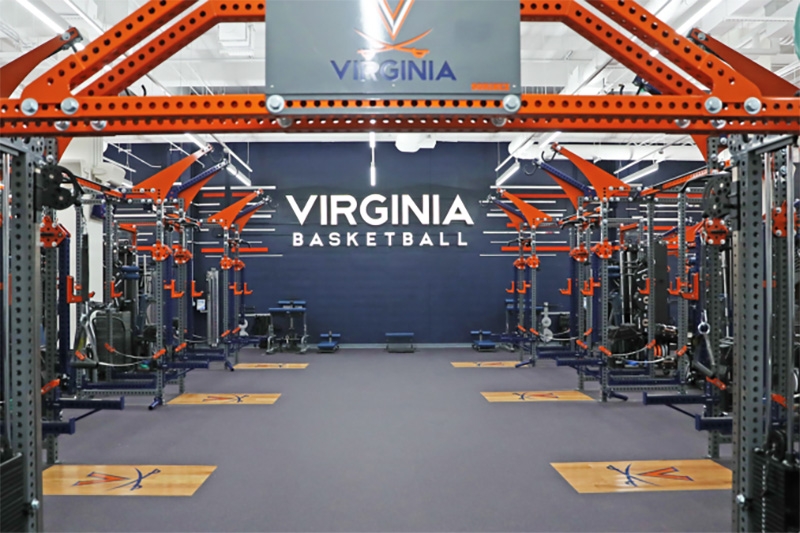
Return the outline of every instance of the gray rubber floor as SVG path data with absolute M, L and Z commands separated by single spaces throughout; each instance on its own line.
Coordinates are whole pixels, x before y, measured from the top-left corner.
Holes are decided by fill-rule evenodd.
M 454 369 L 449 361 L 514 358 L 505 353 L 485 354 L 453 349 L 421 351 L 413 354 L 389 354 L 375 350 L 352 350 L 331 354 L 277 354 L 263 357 L 256 349 L 242 353 L 242 361 L 311 362 L 306 370 L 193 371 L 186 380 L 188 393 L 282 393 L 276 405 L 200 406 L 167 406 L 148 412 L 144 398 L 130 400 L 125 412 L 102 412 L 80 421 L 77 434 L 60 438 L 62 463 L 84 464 L 207 464 L 219 467 L 193 497 L 45 497 L 44 505 L 45 528 L 49 531 L 549 531 L 722 531 L 730 529 L 730 493 L 726 491 L 663 492 L 631 494 L 577 494 L 549 464 L 553 462 L 703 458 L 706 435 L 693 430 L 692 419 L 665 407 L 643 407 L 636 396 L 626 403 L 544 403 L 490 404 L 480 395 L 481 391 L 574 389 L 575 372 L 543 361 L 536 369 Z

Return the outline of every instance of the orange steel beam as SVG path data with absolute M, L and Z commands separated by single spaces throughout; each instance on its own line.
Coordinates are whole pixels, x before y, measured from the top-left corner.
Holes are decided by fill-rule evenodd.
M 763 95 L 788 97 L 797 96 L 800 89 L 788 81 L 753 61 L 709 35 L 696 28 L 691 31 L 691 38 L 720 58 L 740 73 L 757 85 Z
M 0 97 L 8 98 L 29 73 L 40 63 L 52 55 L 68 47 L 81 40 L 81 36 L 76 28 L 71 27 L 62 34 L 54 37 L 0 68 Z
M 755 84 L 718 58 L 702 49 L 687 38 L 679 35 L 669 26 L 632 0 L 586 0 L 593 6 L 627 30 L 631 32 L 649 46 L 659 51 L 664 57 L 711 89 L 713 94 L 723 99 L 739 100 L 760 96 L 761 92 Z
M 142 35 L 149 35 L 198 0 L 151 0 L 145 4 L 91 42 L 85 49 L 64 59 L 25 88 L 22 98 L 33 98 L 41 102 L 52 101 L 53 96 L 58 98 L 57 102 L 70 95 L 70 91 L 140 42 Z
M 412 116 L 372 117 L 368 115 L 358 115 L 343 117 L 315 118 L 294 117 L 294 122 L 290 130 L 282 129 L 273 116 L 242 119 L 214 119 L 208 118 L 178 119 L 139 119 L 108 121 L 107 127 L 100 132 L 92 127 L 89 121 L 69 121 L 69 134 L 73 137 L 102 135 L 106 136 L 136 134 L 229 133 L 254 133 L 285 132 L 318 133 L 379 131 L 383 132 L 491 132 L 495 131 L 524 132 L 562 131 L 598 133 L 603 132 L 619 132 L 693 134 L 747 133 L 754 134 L 796 134 L 800 129 L 800 118 L 733 120 L 727 123 L 723 131 L 710 119 L 693 120 L 684 127 L 672 119 L 642 119 L 611 114 L 601 118 L 587 118 L 573 114 L 557 118 L 511 118 L 503 128 L 495 127 L 490 117 Z M 0 120 L 0 136 L 26 137 L 64 135 L 56 126 L 56 121 Z
M 232 2 L 228 0 L 208 0 L 174 23 L 155 39 L 137 51 L 111 71 L 101 76 L 79 94 L 90 96 L 109 95 L 119 93 L 135 81 L 146 75 L 160 64 L 220 22 L 263 22 L 265 17 L 265 2 Z
M 489 117 L 470 115 L 470 107 L 495 108 L 503 115 L 497 102 L 474 100 L 376 100 L 288 101 L 287 106 L 296 106 L 308 112 L 294 119 L 288 131 L 278 127 L 276 117 L 265 112 L 265 96 L 232 95 L 229 101 L 207 100 L 214 97 L 168 97 L 164 100 L 129 97 L 111 97 L 108 101 L 83 97 L 90 92 L 108 94 L 125 87 L 218 22 L 262 20 L 265 2 L 210 0 L 196 8 L 78 95 L 79 109 L 70 117 L 61 112 L 59 104 L 73 86 L 89 77 L 136 42 L 143 41 L 158 26 L 197 0 L 153 0 L 89 45 L 78 63 L 69 57 L 27 89 L 41 99 L 41 110 L 31 117 L 19 112 L 20 101 L 0 99 L 0 135 L 28 136 L 66 134 L 71 136 L 157 133 L 291 131 L 322 132 L 378 130 L 385 131 L 498 131 Z M 743 110 L 743 99 L 761 95 L 756 86 L 718 59 L 687 40 L 672 34 L 671 29 L 631 1 L 590 2 L 676 62 L 680 67 L 712 87 L 712 95 L 724 99 L 722 110 L 713 114 L 703 107 L 708 96 L 702 93 L 687 80 L 597 17 L 590 9 L 572 0 L 520 3 L 522 21 L 561 20 L 664 92 L 683 96 L 630 97 L 604 96 L 591 98 L 558 96 L 544 99 L 524 94 L 522 112 L 508 118 L 504 131 L 630 131 L 699 134 L 725 133 L 793 133 L 800 129 L 800 98 L 761 98 L 762 108 L 752 114 Z M 429 113 L 446 109 L 448 116 L 415 116 L 417 108 Z M 349 108 L 354 112 L 349 116 L 323 116 Z M 722 75 L 728 83 L 711 83 Z M 47 91 L 41 90 L 45 79 Z

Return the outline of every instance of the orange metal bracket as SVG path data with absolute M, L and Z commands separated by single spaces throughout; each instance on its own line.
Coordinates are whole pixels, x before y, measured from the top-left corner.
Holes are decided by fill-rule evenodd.
M 589 251 L 582 242 L 579 246 L 571 250 L 569 254 L 576 262 L 583 263 L 587 262 L 589 258 Z
M 49 216 L 44 216 L 42 220 L 40 232 L 40 239 L 43 246 L 48 248 L 59 246 L 64 239 L 69 236 L 69 232 L 61 224 L 54 224 L 53 219 Z
M 203 291 L 197 291 L 196 288 L 196 280 L 192 280 L 191 285 L 191 296 L 194 298 L 198 298 L 203 296 Z
M 557 144 L 552 144 L 553 150 L 569 159 L 588 180 L 592 185 L 601 200 L 605 200 L 610 197 L 619 196 L 628 196 L 630 192 L 631 187 L 627 184 L 588 161 L 587 161 L 576 154 Z
M 170 295 L 172 299 L 178 299 L 183 297 L 186 291 L 179 291 L 181 292 L 176 291 L 176 280 L 172 279 L 169 283 L 165 283 L 163 289 L 170 291 Z
M 182 265 L 187 264 L 191 260 L 193 256 L 190 250 L 181 246 L 177 244 L 173 246 L 173 254 L 174 260 L 176 265 Z
M 80 284 L 76 284 L 72 276 L 66 276 L 66 290 L 67 294 L 66 296 L 68 304 L 79 303 L 83 303 L 83 298 L 81 294 L 82 290 L 82 286 Z M 88 294 L 89 299 L 95 296 L 93 291 Z
M 572 295 L 572 292 L 573 282 L 572 278 L 567 278 L 567 283 L 568 281 L 567 288 L 565 289 L 559 289 L 559 291 L 562 295 L 566 295 L 568 296 Z
M 576 344 L 581 348 L 585 350 L 589 349 L 588 348 L 588 345 L 584 342 L 580 340 L 576 340 Z
M 529 227 L 535 229 L 544 222 L 552 222 L 552 217 L 534 206 L 527 203 L 520 198 L 503 190 L 501 193 L 503 197 L 511 201 L 524 216 Z
M 248 286 L 246 282 L 244 282 L 243 287 L 243 294 L 246 295 L 250 295 L 254 292 L 253 291 L 248 289 Z
M 241 199 L 218 212 L 208 217 L 207 221 L 211 223 L 217 223 L 224 229 L 229 229 L 235 220 L 237 215 L 243 210 L 245 206 L 263 193 L 261 189 L 254 191 Z
M 114 298 L 119 298 L 123 296 L 123 292 L 121 291 L 117 291 L 115 285 L 112 281 L 111 283 L 110 291 L 111 293 L 111 297 Z
M 601 346 L 597 349 L 602 353 L 604 354 L 608 357 L 610 357 L 613 355 L 611 351 L 607 348 L 603 346 Z
M 238 283 L 234 283 L 230 285 L 229 284 L 229 289 L 231 289 L 232 290 L 234 295 L 239 296 L 243 294 L 244 292 L 238 288 Z
M 83 39 L 76 28 L 71 27 L 62 34 L 54 37 L 0 68 L 0 97 L 7 99 L 31 71 L 39 64 L 52 55 L 66 48 Z
M 564 181 L 555 175 L 545 170 L 545 171 L 562 189 L 565 193 L 575 209 L 578 209 L 578 204 L 579 198 L 583 196 L 582 191 L 576 187 Z
M 199 192 L 212 178 L 216 176 L 219 171 L 217 171 L 182 191 L 178 194 L 178 198 L 183 200 L 184 209 L 188 210 L 194 199 Z
M 159 172 L 135 186 L 132 191 L 132 196 L 139 195 L 143 195 L 151 199 L 158 204 L 163 203 L 167 196 L 172 186 L 189 167 L 201 157 L 210 151 L 211 147 L 207 146 L 182 159 Z
M 599 258 L 604 259 L 609 259 L 613 256 L 613 251 L 619 248 L 614 246 L 607 239 L 601 243 L 598 243 L 591 247 L 592 252 L 596 254 Z
M 770 70 L 763 67 L 758 63 L 753 61 L 709 35 L 694 27 L 690 35 L 691 38 L 720 58 L 737 72 L 745 77 L 757 86 L 762 94 L 766 96 L 774 96 L 789 97 L 796 96 L 798 88 Z
M 582 295 L 587 296 L 594 296 L 594 289 L 600 287 L 601 285 L 600 281 L 595 281 L 591 278 L 584 282 L 584 286 L 580 291 Z

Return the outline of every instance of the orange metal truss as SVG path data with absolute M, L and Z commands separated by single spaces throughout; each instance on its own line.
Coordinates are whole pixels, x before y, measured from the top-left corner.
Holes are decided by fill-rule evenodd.
M 154 97 L 117 96 L 120 92 L 218 23 L 264 21 L 265 1 L 208 0 L 191 9 L 198 0 L 151 0 L 77 53 L 69 56 L 25 88 L 20 99 L 0 98 L 0 136 L 78 136 L 163 133 L 245 132 L 462 131 L 517 131 L 656 132 L 693 134 L 703 149 L 702 135 L 720 133 L 800 133 L 800 98 L 786 91 L 761 91 L 762 84 L 746 77 L 759 70 L 744 67 L 743 57 L 711 52 L 676 32 L 632 0 L 587 0 L 588 5 L 573 0 L 521 1 L 520 13 L 522 22 L 555 21 L 564 23 L 662 92 L 656 96 L 616 96 L 522 95 L 521 111 L 509 117 L 497 101 L 476 99 L 446 100 L 405 99 L 289 100 L 286 107 L 301 111 L 285 130 L 278 123 L 278 116 L 266 112 L 266 95 L 184 96 Z M 655 56 L 598 15 L 598 11 L 660 53 Z M 68 96 L 76 99 L 78 108 L 69 115 L 60 106 Z M 76 94 L 72 91 L 108 65 L 113 65 Z M 21 104 L 27 98 L 35 100 L 39 107 L 32 113 Z M 680 73 L 679 69 L 706 86 L 708 91 Z M 720 106 L 706 106 L 711 97 L 719 99 Z M 661 60 L 666 57 L 677 69 Z

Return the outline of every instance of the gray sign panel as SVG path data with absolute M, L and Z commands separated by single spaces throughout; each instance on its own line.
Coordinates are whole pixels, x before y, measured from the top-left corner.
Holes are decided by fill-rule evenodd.
M 269 0 L 266 11 L 266 93 L 290 99 L 369 97 L 426 97 L 492 99 L 520 92 L 520 22 L 519 3 L 515 0 Z

